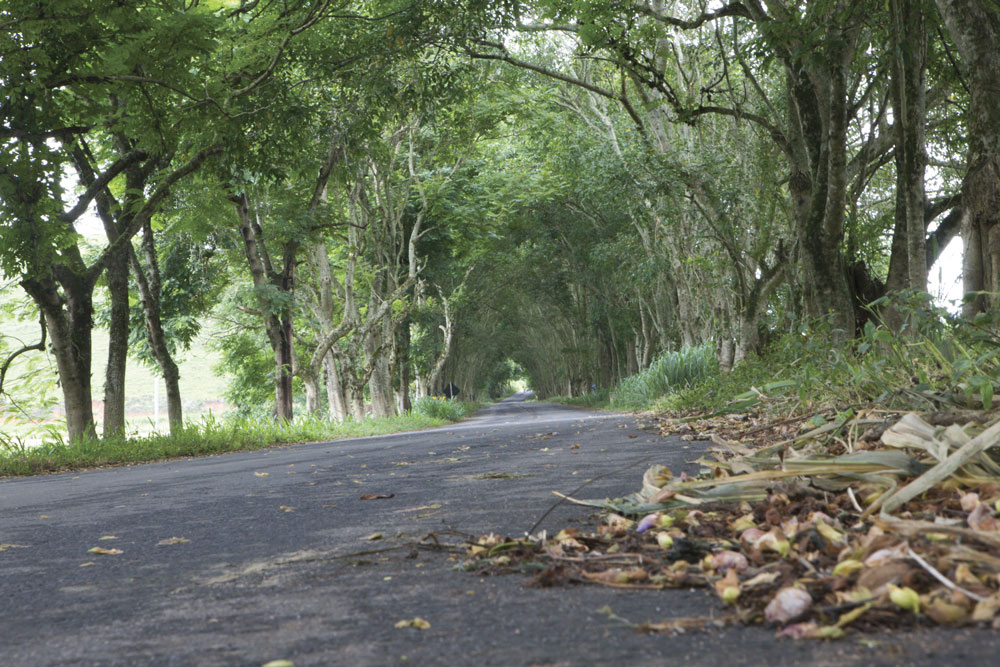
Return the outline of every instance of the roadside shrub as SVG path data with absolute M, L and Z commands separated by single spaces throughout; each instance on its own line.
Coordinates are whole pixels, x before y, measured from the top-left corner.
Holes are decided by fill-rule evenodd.
M 846 343 L 837 340 L 825 320 L 813 321 L 776 339 L 760 357 L 748 358 L 730 373 L 716 372 L 696 384 L 669 395 L 660 407 L 671 409 L 738 411 L 770 407 L 784 413 L 869 405 L 895 409 L 944 410 L 957 408 L 990 410 L 1000 383 L 1000 347 L 995 335 L 998 325 L 985 315 L 972 322 L 963 321 L 941 309 L 930 306 L 928 296 L 909 293 L 883 298 L 871 306 L 878 309 L 856 338 Z M 892 312 L 901 323 L 896 329 L 886 326 L 880 318 L 880 312 Z
M 431 418 L 454 422 L 464 417 L 466 413 L 464 403 L 443 397 L 432 396 L 428 396 L 417 399 L 413 407 L 415 413 Z
M 663 354 L 656 358 L 647 369 L 625 379 L 611 394 L 611 406 L 627 409 L 640 409 L 651 406 L 656 399 L 689 386 L 705 378 L 718 370 L 714 351 L 710 345 L 702 345 Z

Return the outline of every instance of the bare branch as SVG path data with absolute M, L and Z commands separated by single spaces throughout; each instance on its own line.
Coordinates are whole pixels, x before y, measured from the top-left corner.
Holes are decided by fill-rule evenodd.
M 118 175 L 131 165 L 148 157 L 147 152 L 140 150 L 135 150 L 120 158 L 98 177 L 92 181 L 78 201 L 74 208 L 67 212 L 63 213 L 62 218 L 66 223 L 71 223 L 78 219 L 86 210 L 95 197 Z
M 750 12 L 742 2 L 733 2 L 714 11 L 704 12 L 692 20 L 685 20 L 657 12 L 647 5 L 636 2 L 634 6 L 638 13 L 649 17 L 663 24 L 685 30 L 696 29 L 708 22 L 721 18 L 734 16 L 746 18 L 751 18 Z
M 30 351 L 44 351 L 47 337 L 47 331 L 44 314 L 40 314 L 39 323 L 41 331 L 41 339 L 38 343 L 31 345 L 26 345 L 11 353 L 0 368 L 0 394 L 4 394 L 4 384 L 5 378 L 10 366 L 17 357 Z

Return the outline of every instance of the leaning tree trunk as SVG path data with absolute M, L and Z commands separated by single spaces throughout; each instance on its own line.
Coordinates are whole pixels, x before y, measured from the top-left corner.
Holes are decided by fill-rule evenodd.
M 133 248 L 129 247 L 129 257 L 138 288 L 141 304 L 143 308 L 147 339 L 164 381 L 166 392 L 169 428 L 171 433 L 176 435 L 183 427 L 183 409 L 179 384 L 179 369 L 168 347 L 166 334 L 163 328 L 161 302 L 162 284 L 151 225 L 147 222 L 144 226 L 141 244 L 144 263 L 139 262 Z
M 967 122 L 969 142 L 966 173 L 962 187 L 962 203 L 965 213 L 963 236 L 965 242 L 964 287 L 966 293 L 983 292 L 966 301 L 964 314 L 969 317 L 997 305 L 1000 292 L 1000 107 L 997 103 L 997 93 L 1000 89 L 1000 50 L 996 46 L 1000 38 L 1000 10 L 995 3 L 987 0 L 937 0 L 938 7 L 962 57 L 963 64 L 968 73 L 970 100 Z
M 294 291 L 294 266 L 298 244 L 295 240 L 284 243 L 282 249 L 282 263 L 280 273 L 273 269 L 264 242 L 262 229 L 250 207 L 250 198 L 245 194 L 230 196 L 239 220 L 239 230 L 243 243 L 244 251 L 255 287 L 269 287 L 284 295 L 292 295 Z M 280 421 L 290 421 L 293 416 L 293 395 L 292 391 L 293 361 L 292 315 L 290 306 L 276 307 L 267 297 L 267 291 L 258 289 L 258 300 L 262 311 L 265 329 L 272 349 L 275 365 L 275 417 Z

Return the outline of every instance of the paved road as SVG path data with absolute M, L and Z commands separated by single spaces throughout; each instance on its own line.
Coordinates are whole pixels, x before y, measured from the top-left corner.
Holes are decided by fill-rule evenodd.
M 522 534 L 553 504 L 552 490 L 570 491 L 588 479 L 596 479 L 580 496 L 618 496 L 635 490 L 647 462 L 662 462 L 679 472 L 697 455 L 697 445 L 658 436 L 635 417 L 523 402 L 517 395 L 460 424 L 422 432 L 280 448 L 255 452 L 0 482 L 0 544 L 11 545 L 0 550 L 0 665 L 260 665 L 274 659 L 290 659 L 297 665 L 746 664 L 995 664 L 1000 646 L 996 633 L 930 631 L 831 644 L 775 642 L 769 629 L 739 628 L 677 636 L 640 635 L 599 610 L 606 606 L 630 621 L 657 621 L 721 609 L 704 591 L 622 591 L 591 586 L 544 589 L 525 588 L 521 576 L 484 577 L 455 570 L 445 554 L 407 549 L 364 554 L 358 552 L 403 545 L 436 530 Z M 539 526 L 553 530 L 588 518 L 584 509 L 563 504 Z M 428 630 L 394 629 L 395 622 L 419 616 L 432 624 Z M 94 546 L 123 551 L 118 556 L 87 553 Z M 362 494 L 394 494 L 392 498 L 362 501 Z M 377 542 L 365 539 L 377 531 L 385 536 Z M 159 545 L 173 537 L 190 541 Z

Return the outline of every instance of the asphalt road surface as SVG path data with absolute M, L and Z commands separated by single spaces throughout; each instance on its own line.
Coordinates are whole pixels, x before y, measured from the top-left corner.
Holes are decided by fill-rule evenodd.
M 772 629 L 739 627 L 673 636 L 639 634 L 607 612 L 636 623 L 721 612 L 721 605 L 705 591 L 624 591 L 594 586 L 528 589 L 522 576 L 485 577 L 457 570 L 447 554 L 405 547 L 432 532 L 524 534 L 554 504 L 553 490 L 568 492 L 593 479 L 578 497 L 617 497 L 636 490 L 646 464 L 663 462 L 679 473 L 700 453 L 698 444 L 659 436 L 635 416 L 592 412 L 528 401 L 517 395 L 460 424 L 434 430 L 0 482 L 0 665 L 261 665 L 280 658 L 302 665 L 536 665 L 645 664 L 746 665 L 858 664 L 995 665 L 1000 658 L 1000 636 L 984 631 L 925 631 L 849 638 L 835 643 L 775 641 Z M 589 519 L 587 509 L 563 503 L 537 527 L 551 531 Z M 396 622 L 418 616 L 430 623 L 429 629 L 396 629 Z M 109 555 L 88 553 L 93 546 L 122 552 Z M 384 499 L 360 500 L 363 494 L 393 495 Z

